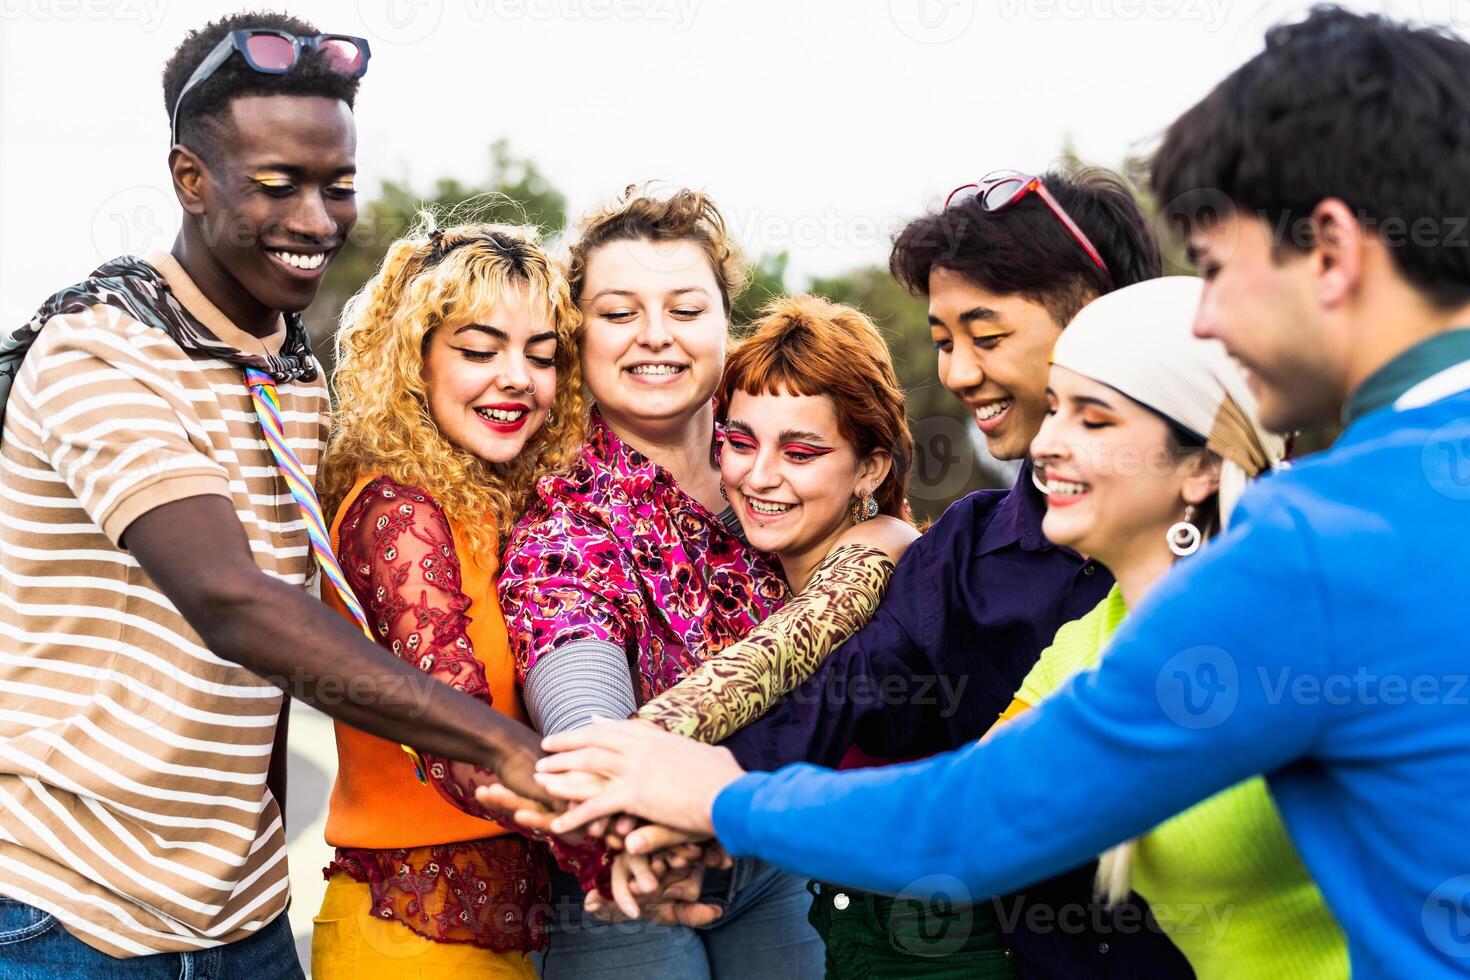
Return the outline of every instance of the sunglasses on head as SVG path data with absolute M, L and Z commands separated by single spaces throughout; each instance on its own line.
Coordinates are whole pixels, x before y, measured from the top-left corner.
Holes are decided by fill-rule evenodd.
M 945 210 L 973 199 L 978 200 L 981 210 L 986 213 L 1000 213 L 1033 192 L 1040 198 L 1099 268 L 1111 287 L 1112 279 L 1110 271 L 1096 247 L 1050 192 L 1039 177 L 1012 171 L 996 171 L 982 178 L 979 182 L 963 185 L 952 191 L 946 199 Z
M 326 34 L 309 37 L 298 37 L 283 31 L 265 28 L 235 29 L 221 40 L 190 76 L 176 99 L 171 116 L 171 145 L 177 143 L 177 120 L 181 103 L 190 90 L 206 81 L 237 51 L 252 70 L 264 74 L 284 74 L 299 61 L 303 49 L 313 49 L 320 53 L 330 69 L 349 77 L 361 77 L 366 71 L 371 52 L 367 41 L 363 38 L 338 34 Z

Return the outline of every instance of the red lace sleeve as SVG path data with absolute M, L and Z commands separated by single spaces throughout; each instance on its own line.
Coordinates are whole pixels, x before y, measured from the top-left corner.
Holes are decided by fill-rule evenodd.
M 363 489 L 344 517 L 339 530 L 339 552 L 345 576 L 364 607 L 378 643 L 431 676 L 489 704 L 493 703 L 482 663 L 476 658 L 467 632 L 470 598 L 461 591 L 461 571 L 450 528 L 438 504 L 424 492 L 380 478 Z M 465 808 L 463 788 L 446 784 L 450 767 L 443 760 L 426 757 L 432 784 L 454 804 L 479 816 L 489 815 L 474 808 L 472 792 Z
M 339 528 L 339 557 L 348 583 L 363 605 L 378 643 L 425 673 L 491 705 L 493 701 L 482 663 L 476 658 L 467 632 L 470 598 L 461 591 L 461 570 L 450 526 L 436 500 L 417 488 L 400 486 L 384 477 L 367 485 L 349 507 Z M 474 787 L 494 781 L 494 773 L 469 764 L 426 755 L 424 759 L 431 785 L 456 808 L 523 833 L 528 833 L 475 801 Z M 551 841 L 559 861 L 590 887 L 602 865 L 600 849 Z

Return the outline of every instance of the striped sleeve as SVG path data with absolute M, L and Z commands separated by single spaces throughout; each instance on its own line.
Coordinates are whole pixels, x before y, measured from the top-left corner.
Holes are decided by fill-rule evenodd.
M 537 730 L 547 735 L 579 727 L 598 718 L 624 719 L 636 712 L 637 703 L 627 656 L 621 647 L 599 640 L 577 640 L 561 647 L 555 656 L 539 659 L 528 673 L 523 684 L 523 695 L 528 714 Z
M 10 406 L 16 425 L 29 431 L 51 468 L 61 476 L 83 509 L 115 545 L 135 518 L 163 504 L 198 495 L 230 496 L 229 474 L 210 454 L 211 438 L 177 372 L 195 370 L 190 361 L 168 338 L 108 307 L 97 307 L 87 317 L 61 317 L 49 322 L 22 369 L 35 375 L 29 387 L 35 396 Z

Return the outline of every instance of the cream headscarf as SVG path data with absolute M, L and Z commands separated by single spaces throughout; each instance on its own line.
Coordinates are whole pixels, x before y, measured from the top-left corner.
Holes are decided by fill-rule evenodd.
M 1244 374 L 1219 341 L 1194 338 L 1192 326 L 1204 286 L 1200 279 L 1180 276 L 1147 280 L 1104 295 L 1083 307 L 1063 332 L 1054 349 L 1052 363 L 1109 386 L 1204 438 L 1206 447 L 1222 458 L 1218 503 L 1222 530 L 1249 480 L 1280 464 L 1285 440 L 1260 428 L 1255 400 L 1247 388 Z M 1100 858 L 1095 888 L 1111 905 L 1122 901 L 1131 889 L 1131 865 L 1134 840 L 1107 850 Z
M 1204 439 L 1207 447 L 1222 458 L 1219 510 L 1222 528 L 1250 479 L 1277 466 L 1284 452 L 1284 440 L 1260 428 L 1255 401 L 1247 387 L 1244 374 L 1219 341 L 1194 338 L 1192 328 L 1204 283 L 1195 277 L 1174 276 L 1144 281 L 1101 296 L 1083 308 L 1062 333 L 1053 351 L 1052 363 L 1109 386 L 1170 419 Z

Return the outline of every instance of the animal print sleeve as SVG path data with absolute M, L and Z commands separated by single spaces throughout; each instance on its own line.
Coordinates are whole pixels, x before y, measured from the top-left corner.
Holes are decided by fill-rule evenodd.
M 814 572 L 805 589 L 764 621 L 747 637 L 710 656 L 684 679 L 644 705 L 636 715 L 670 731 L 714 744 L 760 717 L 774 702 L 812 675 L 830 653 L 847 640 L 873 616 L 895 568 L 893 561 L 876 548 L 853 544 L 834 549 Z

